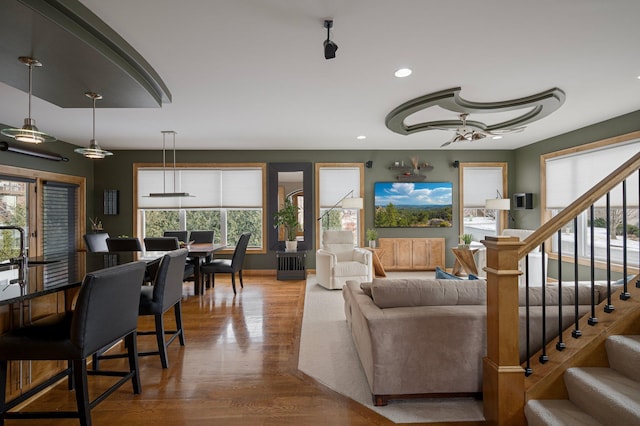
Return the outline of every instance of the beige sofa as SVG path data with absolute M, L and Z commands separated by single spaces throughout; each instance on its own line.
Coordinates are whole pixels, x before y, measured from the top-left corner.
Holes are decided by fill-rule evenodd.
M 482 389 L 482 359 L 486 353 L 486 282 L 481 280 L 393 279 L 377 278 L 370 283 L 348 281 L 343 290 L 345 314 L 359 358 L 367 379 L 376 405 L 385 405 L 388 399 L 399 396 L 456 396 L 481 393 Z M 548 305 L 557 305 L 558 297 L 557 285 L 548 285 L 546 290 L 547 308 L 547 342 L 557 335 L 558 309 L 550 309 Z M 541 324 L 541 287 L 530 289 L 531 317 L 534 323 Z M 520 323 L 521 359 L 526 357 L 524 320 L 525 316 L 524 293 L 520 293 Z M 588 312 L 591 295 L 589 286 L 579 288 L 580 314 Z M 533 327 L 530 340 L 532 354 L 541 348 L 541 330 Z M 574 299 L 574 286 L 563 286 L 563 304 L 572 304 Z M 567 326 L 573 322 L 573 306 L 563 310 L 563 323 Z M 596 289 L 596 301 L 600 300 L 601 291 Z

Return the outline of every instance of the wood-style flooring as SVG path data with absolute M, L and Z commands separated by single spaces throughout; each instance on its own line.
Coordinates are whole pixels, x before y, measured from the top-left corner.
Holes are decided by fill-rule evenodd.
M 162 369 L 158 356 L 140 357 L 142 394 L 135 396 L 129 383 L 123 386 L 92 411 L 93 424 L 97 426 L 163 425 L 390 425 L 394 423 L 353 401 L 325 387 L 297 370 L 297 359 L 305 291 L 305 281 L 277 281 L 274 277 L 245 274 L 243 288 L 234 296 L 228 279 L 223 276 L 216 278 L 216 288 L 207 290 L 203 296 L 193 296 L 193 283 L 184 283 L 183 316 L 187 346 L 181 347 L 176 339 L 169 348 L 169 369 Z M 67 390 L 63 381 L 23 410 L 75 410 L 74 392 Z M 78 425 L 78 419 L 57 420 L 6 420 L 5 424 L 11 426 Z M 152 336 L 138 336 L 139 350 L 153 350 L 156 339 Z M 93 397 L 110 379 L 89 377 Z M 101 367 L 124 367 L 125 360 L 102 360 Z M 139 329 L 152 329 L 152 318 L 141 318 Z M 170 310 L 165 318 L 169 330 L 174 325 L 173 314 Z

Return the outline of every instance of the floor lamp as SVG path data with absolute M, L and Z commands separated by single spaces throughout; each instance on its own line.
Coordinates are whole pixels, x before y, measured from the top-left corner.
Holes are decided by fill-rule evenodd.
M 359 197 L 352 197 L 355 190 L 352 190 L 344 196 L 335 204 L 328 210 L 323 213 L 317 220 L 320 221 L 329 214 L 333 210 L 340 205 L 342 209 L 355 209 L 359 210 L 363 209 L 363 198 Z
M 485 203 L 485 209 L 490 210 L 496 210 L 497 212 L 504 211 L 510 211 L 510 198 L 496 198 L 494 199 L 487 199 Z M 500 236 L 501 224 L 501 214 L 496 213 L 496 234 Z

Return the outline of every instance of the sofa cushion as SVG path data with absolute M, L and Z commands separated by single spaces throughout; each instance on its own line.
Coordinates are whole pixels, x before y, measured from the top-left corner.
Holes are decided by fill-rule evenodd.
M 545 295 L 546 305 L 558 305 L 560 292 L 557 283 L 549 283 L 544 287 Z M 562 285 L 562 305 L 573 305 L 575 301 L 575 285 L 572 283 Z M 542 297 L 543 287 L 529 287 L 529 306 L 542 306 Z M 590 285 L 579 285 L 578 290 L 578 305 L 587 305 L 591 303 L 591 289 Z M 525 288 L 520 287 L 519 296 L 519 306 L 525 306 L 526 302 L 526 293 Z M 598 287 L 594 288 L 595 304 L 599 303 L 601 298 Z
M 361 290 L 369 297 L 372 298 L 372 292 L 371 288 L 372 284 L 371 282 L 361 282 L 360 285 Z
M 374 304 L 380 308 L 387 308 L 421 306 L 458 305 L 482 305 L 486 303 L 486 282 L 482 280 L 446 280 L 413 278 L 399 279 L 375 278 L 372 283 L 371 291 Z

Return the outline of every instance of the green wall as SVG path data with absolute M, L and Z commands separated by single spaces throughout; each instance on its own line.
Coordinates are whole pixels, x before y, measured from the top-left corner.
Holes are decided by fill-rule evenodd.
M 534 210 L 514 210 L 515 224 L 510 225 L 517 228 L 536 229 L 540 223 L 539 195 L 540 191 L 539 158 L 541 154 L 640 130 L 640 111 L 631 113 L 514 150 L 488 150 L 476 151 L 454 150 L 348 150 L 342 151 L 304 150 L 294 151 L 290 150 L 242 151 L 223 150 L 193 151 L 177 151 L 177 161 L 185 163 L 286 162 L 373 162 L 373 168 L 365 168 L 365 229 L 373 227 L 373 184 L 377 181 L 395 181 L 395 173 L 388 168 L 395 161 L 409 161 L 410 157 L 418 157 L 434 166 L 427 179 L 431 181 L 452 181 L 454 191 L 454 227 L 431 229 L 379 229 L 379 237 L 445 237 L 448 248 L 457 245 L 460 231 L 457 227 L 458 191 L 458 170 L 450 166 L 454 160 L 462 162 L 480 162 L 503 161 L 508 163 L 510 192 L 530 192 L 534 194 Z M 162 162 L 161 151 L 135 150 L 115 151 L 115 156 L 93 162 L 73 152 L 74 146 L 61 141 L 41 146 L 45 150 L 60 153 L 69 158 L 70 162 L 56 162 L 0 151 L 0 163 L 21 167 L 87 177 L 87 216 L 92 217 L 99 216 L 106 230 L 113 235 L 133 234 L 133 198 L 132 163 L 137 162 Z M 120 214 L 116 216 L 103 216 L 102 211 L 102 194 L 104 189 L 116 189 L 120 191 Z M 275 269 L 275 257 L 272 253 L 247 256 L 246 269 Z M 308 268 L 315 268 L 315 256 L 309 251 Z M 447 267 L 453 266 L 453 258 L 447 249 Z

